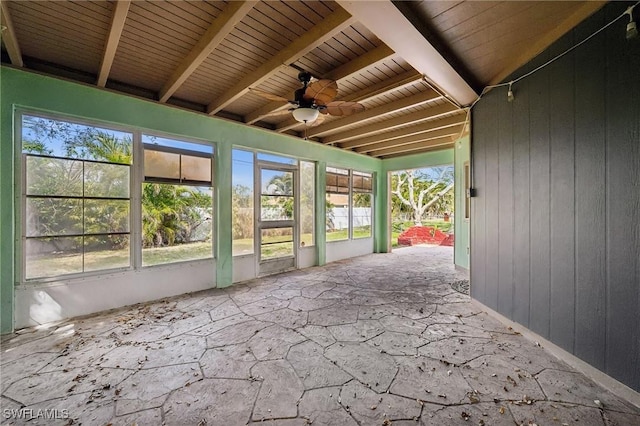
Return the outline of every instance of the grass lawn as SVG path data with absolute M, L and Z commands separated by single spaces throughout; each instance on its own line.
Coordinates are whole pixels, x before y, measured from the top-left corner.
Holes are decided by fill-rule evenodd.
M 89 252 L 83 254 L 66 254 L 54 253 L 37 257 L 31 257 L 27 263 L 27 278 L 45 277 L 111 269 L 126 268 L 130 266 L 129 248 L 115 250 L 105 250 Z M 174 262 L 208 258 L 212 257 L 211 242 L 196 242 L 168 247 L 148 248 L 143 249 L 143 266 L 148 266 Z

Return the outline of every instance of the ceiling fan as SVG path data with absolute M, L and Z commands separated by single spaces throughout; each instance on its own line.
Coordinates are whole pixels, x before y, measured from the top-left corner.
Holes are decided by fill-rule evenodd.
M 250 91 L 269 100 L 288 102 L 294 106 L 286 110 L 273 112 L 271 115 L 277 115 L 291 112 L 294 118 L 298 121 L 309 125 L 317 120 L 320 114 L 335 116 L 345 116 L 364 111 L 365 107 L 359 103 L 347 101 L 336 101 L 334 100 L 338 93 L 338 88 L 337 84 L 334 80 L 322 79 L 311 82 L 312 75 L 308 72 L 302 72 L 298 73 L 298 80 L 303 84 L 302 88 L 296 90 L 294 94 L 294 100 L 290 100 L 286 98 L 267 92 L 258 89 L 250 88 Z

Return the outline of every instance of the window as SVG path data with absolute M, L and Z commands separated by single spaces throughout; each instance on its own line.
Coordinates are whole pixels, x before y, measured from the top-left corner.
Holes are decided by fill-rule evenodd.
M 254 253 L 254 194 L 253 190 L 254 184 L 254 153 L 238 149 L 233 149 L 232 155 L 232 252 L 234 256 Z
M 368 238 L 372 236 L 373 182 L 373 175 L 369 173 L 331 167 L 327 167 L 326 172 L 326 242 L 362 238 Z
M 142 185 L 142 265 L 147 266 L 207 258 L 213 257 L 212 234 L 213 197 L 212 178 L 213 148 L 210 146 L 146 135 L 142 135 L 144 151 L 144 181 Z
M 326 241 L 333 241 L 349 239 L 349 186 L 349 170 L 327 167 L 326 172 Z
M 315 171 L 315 163 L 304 161 L 300 161 L 299 165 L 300 175 L 300 245 L 304 247 L 314 246 L 315 242 L 314 236 L 315 234 Z
M 352 216 L 352 226 L 353 238 L 364 238 L 371 237 L 372 233 L 371 227 L 372 225 L 372 174 L 354 171 L 352 173 L 352 195 L 353 199 Z
M 25 217 L 24 230 L 24 279 L 29 280 L 89 272 L 131 267 L 130 244 L 130 182 L 132 155 L 132 134 L 115 130 L 24 114 L 21 123 L 23 169 L 25 177 L 24 200 Z

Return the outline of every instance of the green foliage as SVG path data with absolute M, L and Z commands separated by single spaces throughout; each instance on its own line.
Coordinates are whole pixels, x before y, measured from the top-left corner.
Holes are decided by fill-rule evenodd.
M 52 195 L 73 197 L 129 198 L 130 172 L 128 165 L 132 163 L 132 141 L 130 135 L 62 121 L 28 116 L 23 116 L 23 152 L 42 155 L 63 155 L 70 159 L 29 157 L 28 162 L 28 193 L 44 197 L 29 199 L 31 210 L 36 216 L 32 224 L 32 235 L 116 233 L 129 231 L 130 212 L 128 200 L 110 200 L 85 198 L 84 208 L 80 200 L 47 198 Z M 189 186 L 144 183 L 142 193 L 143 247 L 162 247 L 210 238 L 210 231 L 203 237 L 200 230 L 203 223 L 212 219 L 212 199 L 209 191 Z M 101 237 L 86 237 L 86 250 L 109 248 L 116 249 L 128 245 L 128 236 L 109 235 Z M 96 160 L 105 163 L 85 162 L 72 159 Z
M 394 222 L 403 217 L 411 217 L 415 224 L 421 223 L 425 216 L 435 216 L 442 215 L 446 212 L 452 213 L 454 209 L 453 187 L 454 171 L 452 166 L 413 170 L 409 170 L 393 173 L 391 185 L 393 194 L 392 199 L 392 217 Z
M 158 247 L 191 242 L 196 229 L 206 221 L 210 221 L 212 208 L 211 201 L 211 196 L 194 187 L 153 183 L 144 183 L 142 193 L 143 243 L 143 247 Z
M 251 188 L 240 184 L 235 184 L 232 189 L 232 234 L 234 239 L 242 239 L 253 238 L 253 194 Z

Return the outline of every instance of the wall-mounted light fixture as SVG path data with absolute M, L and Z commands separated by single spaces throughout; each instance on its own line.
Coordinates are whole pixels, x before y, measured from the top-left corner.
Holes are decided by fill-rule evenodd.
M 513 80 L 509 84 L 508 90 L 507 97 L 508 102 L 513 102 L 515 98 L 512 89 Z
M 624 14 L 628 14 L 629 16 L 630 21 L 627 25 L 626 30 L 626 39 L 629 40 L 634 38 L 638 36 L 638 31 L 636 22 L 634 20 L 633 15 L 633 11 L 635 7 L 635 5 L 628 7 Z

